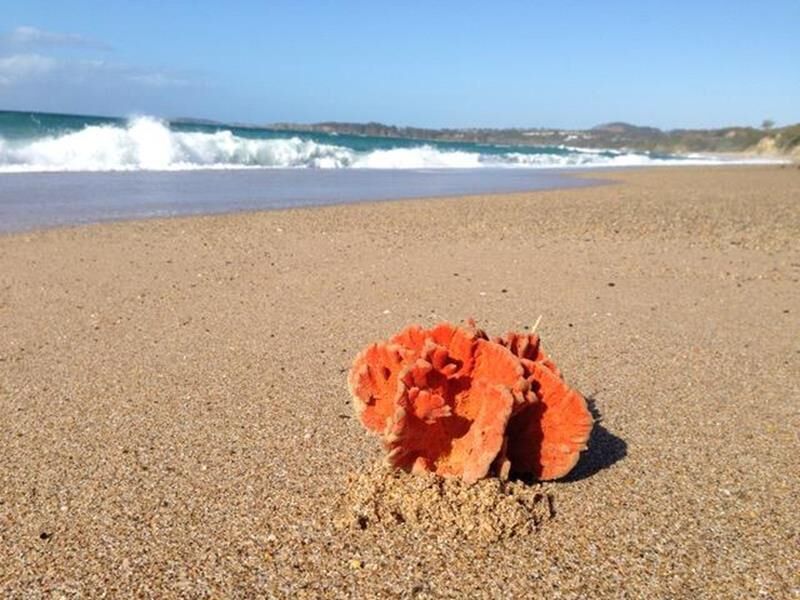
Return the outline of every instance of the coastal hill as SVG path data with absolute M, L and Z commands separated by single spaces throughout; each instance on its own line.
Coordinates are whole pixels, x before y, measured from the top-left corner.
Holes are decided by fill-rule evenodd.
M 426 140 L 444 142 L 450 141 L 518 145 L 567 145 L 591 148 L 610 148 L 675 153 L 705 152 L 714 153 L 747 153 L 800 157 L 800 123 L 780 128 L 729 127 L 717 129 L 678 129 L 666 131 L 657 128 L 637 126 L 622 122 L 602 124 L 587 130 L 578 130 L 514 128 L 498 129 L 482 128 L 436 129 L 405 127 L 375 123 L 322 122 L 314 124 L 278 123 L 267 125 L 268 129 L 304 132 L 318 132 L 366 136 Z
M 800 123 L 777 128 L 768 120 L 762 127 L 735 126 L 713 129 L 683 129 L 663 130 L 655 127 L 639 126 L 624 122 L 610 122 L 587 129 L 529 128 L 450 128 L 438 129 L 389 125 L 377 122 L 359 123 L 350 122 L 284 123 L 257 124 L 242 122 L 227 123 L 215 120 L 189 117 L 175 117 L 164 120 L 167 124 L 202 128 L 228 128 L 278 131 L 292 133 L 320 133 L 424 141 L 481 143 L 517 146 L 568 146 L 584 148 L 661 152 L 671 154 L 704 153 L 733 153 L 790 158 L 800 162 Z M 59 131 L 67 125 L 74 127 L 76 122 L 80 125 L 125 124 L 126 118 L 67 114 L 0 110 L 0 138 L 47 134 L 52 131 Z

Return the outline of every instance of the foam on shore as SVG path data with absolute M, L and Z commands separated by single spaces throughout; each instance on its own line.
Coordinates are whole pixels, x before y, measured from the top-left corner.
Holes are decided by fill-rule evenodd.
M 81 129 L 54 132 L 43 136 L 14 139 L 0 137 L 0 173 L 64 171 L 178 171 L 200 169 L 290 168 L 343 169 L 467 169 L 492 168 L 582 168 L 675 165 L 703 165 L 775 162 L 759 158 L 726 158 L 700 155 L 684 156 L 604 149 L 585 149 L 565 146 L 519 147 L 467 144 L 444 144 L 374 139 L 370 142 L 366 138 L 353 141 L 348 145 L 335 136 L 325 136 L 325 142 L 307 136 L 289 135 L 262 137 L 221 129 L 213 132 L 174 130 L 167 123 L 151 117 L 135 117 L 126 122 L 88 125 Z

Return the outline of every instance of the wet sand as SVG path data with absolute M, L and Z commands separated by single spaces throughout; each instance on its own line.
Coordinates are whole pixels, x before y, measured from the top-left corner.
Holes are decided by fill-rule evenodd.
M 592 188 L 105 224 L 0 237 L 0 596 L 131 597 L 534 597 L 796 597 L 800 590 L 800 460 L 800 170 L 789 167 L 649 169 L 600 174 L 612 183 Z M 541 315 L 542 342 L 569 382 L 589 398 L 599 419 L 584 457 L 566 481 L 514 487 L 522 501 L 512 504 L 492 480 L 469 489 L 380 472 L 380 446 L 354 419 L 345 380 L 350 361 L 362 347 L 411 323 L 472 318 L 493 334 L 529 326 Z M 375 517 L 389 505 L 410 511 L 402 520 Z M 370 505 L 369 519 L 353 519 L 354 503 Z M 489 527 L 473 536 L 471 518 Z

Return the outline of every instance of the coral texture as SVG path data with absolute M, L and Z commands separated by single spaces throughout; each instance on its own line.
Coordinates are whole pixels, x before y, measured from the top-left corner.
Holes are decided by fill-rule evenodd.
M 591 433 L 593 421 L 582 396 L 566 384 L 556 366 L 543 352 L 538 335 L 509 333 L 503 337 L 490 339 L 470 321 L 465 328 L 443 323 L 429 329 L 414 325 L 407 327 L 387 341 L 370 345 L 356 357 L 348 378 L 358 417 L 367 429 L 381 436 L 391 465 L 412 472 L 430 472 L 472 483 L 491 474 L 506 478 L 509 474 L 532 475 L 541 480 L 563 477 L 574 467 Z

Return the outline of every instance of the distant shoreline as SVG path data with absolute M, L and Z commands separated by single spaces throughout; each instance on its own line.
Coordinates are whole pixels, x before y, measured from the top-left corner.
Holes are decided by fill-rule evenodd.
M 525 148 L 536 146 L 571 146 L 589 149 L 602 149 L 679 154 L 742 155 L 800 160 L 800 123 L 768 129 L 737 125 L 706 129 L 675 129 L 667 130 L 621 122 L 606 123 L 587 129 L 528 127 L 494 128 L 472 127 L 448 128 L 429 128 L 393 125 L 376 122 L 361 123 L 353 122 L 290 123 L 284 122 L 266 123 L 226 122 L 210 119 L 186 117 L 167 117 L 162 119 L 170 125 L 227 128 L 244 130 L 310 134 L 346 135 L 360 137 L 376 137 L 389 140 L 446 143 L 481 143 L 507 145 Z M 0 110 L 0 137 L 2 133 L 3 115 L 43 114 L 53 117 L 79 117 L 89 121 L 104 120 L 125 123 L 127 117 L 12 110 Z
M 379 123 L 344 123 L 332 122 L 313 124 L 277 123 L 268 125 L 269 129 L 305 132 L 322 132 L 332 134 L 360 135 L 437 142 L 461 142 L 505 144 L 523 147 L 546 145 L 560 145 L 591 149 L 608 149 L 638 152 L 653 152 L 683 155 L 702 153 L 710 155 L 750 155 L 800 159 L 800 123 L 773 129 L 760 129 L 744 126 L 735 126 L 712 129 L 678 129 L 665 131 L 657 128 L 620 123 L 609 123 L 585 130 L 549 128 L 507 128 L 503 129 L 485 128 L 433 129 L 386 125 Z

